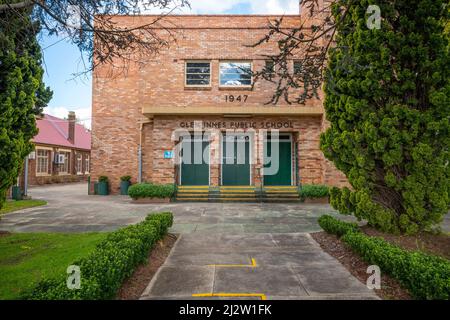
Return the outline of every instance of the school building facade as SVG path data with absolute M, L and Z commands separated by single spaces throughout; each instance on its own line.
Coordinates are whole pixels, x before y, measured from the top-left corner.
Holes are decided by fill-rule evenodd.
M 156 32 L 166 36 L 169 29 L 176 39 L 175 43 L 145 63 L 129 65 L 126 74 L 112 77 L 108 66 L 101 66 L 94 71 L 93 82 L 91 180 L 96 181 L 101 174 L 109 177 L 112 193 L 117 193 L 121 175 L 131 175 L 134 182 L 174 183 L 178 185 L 249 186 L 316 184 L 341 185 L 346 183 L 346 177 L 324 158 L 319 146 L 320 133 L 327 127 L 322 99 L 311 99 L 306 105 L 288 104 L 281 99 L 277 105 L 267 104 L 277 86 L 261 79 L 255 83 L 248 71 L 272 67 L 263 55 L 277 53 L 277 42 L 271 41 L 256 47 L 248 47 L 268 33 L 267 24 L 280 16 L 245 15 L 185 15 L 167 17 L 154 27 Z M 115 16 L 115 21 L 123 25 L 132 26 L 155 20 L 153 16 Z M 283 17 L 283 28 L 294 28 L 300 24 L 300 14 Z M 277 162 L 277 170 L 270 170 L 270 163 Z M 294 70 L 296 61 L 294 56 L 289 66 Z

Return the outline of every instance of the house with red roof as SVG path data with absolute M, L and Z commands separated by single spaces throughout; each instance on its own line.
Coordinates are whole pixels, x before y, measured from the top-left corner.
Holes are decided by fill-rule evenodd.
M 69 112 L 67 119 L 62 119 L 46 114 L 36 120 L 39 133 L 32 139 L 36 149 L 28 156 L 28 185 L 38 185 L 52 183 L 60 183 L 85 181 L 90 172 L 91 132 L 82 125 L 76 123 L 76 116 L 74 112 Z M 23 173 L 21 179 L 23 182 Z

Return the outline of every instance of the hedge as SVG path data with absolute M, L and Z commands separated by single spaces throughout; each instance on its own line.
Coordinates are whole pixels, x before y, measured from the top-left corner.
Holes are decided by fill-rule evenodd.
M 311 198 L 317 198 L 328 197 L 329 193 L 329 187 L 325 185 L 320 185 L 310 184 L 312 185 L 304 184 L 306 185 L 302 185 L 299 194 L 302 199 Z
M 146 261 L 149 252 L 153 247 L 167 232 L 173 221 L 172 213 L 167 213 L 150 214 L 143 222 L 132 225 L 111 233 L 100 243 L 96 247 L 93 252 L 86 257 L 72 263 L 72 265 L 80 266 L 81 274 L 81 289 L 69 290 L 66 285 L 67 275 L 62 275 L 58 278 L 44 279 L 37 284 L 33 289 L 24 294 L 23 299 L 42 300 L 90 300 L 113 299 L 125 279 L 130 276 L 138 265 Z
M 326 231 L 338 235 L 342 235 L 341 240 L 349 246 L 353 251 L 357 253 L 369 264 L 377 265 L 385 272 L 398 280 L 412 295 L 415 299 L 442 299 L 446 300 L 450 299 L 450 261 L 440 257 L 416 251 L 407 251 L 380 238 L 368 236 L 360 232 L 354 230 L 354 224 L 342 222 L 328 215 L 326 219 L 322 217 L 318 220 L 321 226 Z
M 329 215 L 322 215 L 318 220 L 320 227 L 328 233 L 334 234 L 340 237 L 350 231 L 357 232 L 359 231 L 359 226 L 355 223 L 349 223 L 341 221 Z
M 156 184 L 146 183 L 141 183 L 139 184 L 135 184 L 129 187 L 128 192 L 129 196 L 134 199 L 145 198 L 171 198 L 175 192 L 175 188 L 173 184 L 160 185 Z

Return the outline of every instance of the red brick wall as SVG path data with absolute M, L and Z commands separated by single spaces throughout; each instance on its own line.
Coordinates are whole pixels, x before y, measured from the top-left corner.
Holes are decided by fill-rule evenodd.
M 142 107 L 176 107 L 193 106 L 197 108 L 222 107 L 225 114 L 228 106 L 240 106 L 244 111 L 247 106 L 257 106 L 263 109 L 273 94 L 274 85 L 267 82 L 257 82 L 253 90 L 219 89 L 219 60 L 252 60 L 254 70 L 264 67 L 263 55 L 276 52 L 276 43 L 272 42 L 253 48 L 245 47 L 258 40 L 266 34 L 268 21 L 277 18 L 272 16 L 179 16 L 163 21 L 164 26 L 169 26 L 177 41 L 157 55 L 150 58 L 140 65 L 130 64 L 126 74 L 115 74 L 111 76 L 112 70 L 106 65 L 95 70 L 93 80 L 92 135 L 92 182 L 102 175 L 110 177 L 112 193 L 117 193 L 121 175 L 131 175 L 135 183 L 138 175 L 138 147 L 140 139 L 140 122 L 150 120 L 142 114 Z M 180 117 L 156 116 L 151 123 L 145 124 L 142 132 L 143 152 L 143 180 L 165 183 L 174 183 L 175 170 L 170 160 L 163 158 L 163 151 L 173 148 L 174 143 L 170 138 L 172 131 L 178 128 Z M 298 158 L 301 178 L 303 183 L 316 183 L 333 182 L 333 179 L 324 177 L 333 175 L 333 169 L 328 167 L 319 148 L 319 136 L 322 129 L 322 117 L 301 116 L 289 119 L 295 124 L 292 130 L 299 141 L 299 151 Z M 186 60 L 210 60 L 212 64 L 211 87 L 206 89 L 197 89 L 185 88 L 185 76 L 184 69 Z M 131 26 L 151 22 L 154 16 L 114 17 L 119 24 Z M 225 101 L 225 95 L 248 95 L 247 102 L 230 104 Z M 289 28 L 299 25 L 299 16 L 286 16 L 284 20 L 284 27 Z M 211 183 L 216 184 L 219 179 L 219 166 L 211 166 Z M 225 120 L 219 116 L 207 116 L 195 117 L 186 115 L 186 119 L 195 120 Z M 322 102 L 318 100 L 310 100 L 307 105 L 322 108 Z M 275 121 L 286 118 L 273 116 L 261 118 Z M 162 36 L 167 36 L 167 31 L 160 29 L 154 30 Z M 242 121 L 257 121 L 246 118 Z M 284 101 L 280 101 L 280 105 L 287 105 Z M 303 106 L 292 105 L 293 109 Z M 218 152 L 213 145 L 212 152 Z M 116 67 L 121 64 L 117 60 Z

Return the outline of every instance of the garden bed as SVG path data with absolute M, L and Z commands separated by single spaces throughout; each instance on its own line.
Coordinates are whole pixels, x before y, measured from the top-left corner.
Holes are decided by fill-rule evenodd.
M 337 236 L 323 232 L 319 232 L 317 233 L 312 233 L 311 235 L 315 241 L 319 244 L 324 251 L 335 258 L 354 276 L 365 285 L 369 275 L 366 273 L 369 264 L 362 260 L 360 256 L 355 253 L 340 240 Z M 382 272 L 381 277 L 381 290 L 374 289 L 375 293 L 382 299 L 389 300 L 409 300 L 411 297 L 407 290 L 401 287 L 398 281 L 394 279 Z
M 145 264 L 143 264 L 137 267 L 134 272 L 122 285 L 117 295 L 117 299 L 122 300 L 135 300 L 139 299 L 146 288 L 159 268 L 165 261 L 177 239 L 177 236 L 173 234 L 169 234 L 164 237 L 164 239 L 158 243 L 150 253 Z
M 413 237 L 384 235 L 386 238 L 390 238 L 392 242 L 385 240 L 380 232 L 377 236 L 365 233 L 371 228 L 365 227 L 360 227 L 355 223 L 344 222 L 329 215 L 322 215 L 318 221 L 320 226 L 327 234 L 318 233 L 313 236 L 326 252 L 334 256 L 346 266 L 350 272 L 366 280 L 368 276 L 363 274 L 364 268 L 370 265 L 377 265 L 381 269 L 382 275 L 387 274 L 409 292 L 412 297 L 416 299 L 439 300 L 448 300 L 450 296 L 450 261 L 444 257 L 430 253 L 417 247 L 411 248 L 404 248 L 399 244 L 404 242 L 398 240 L 402 238 L 408 239 Z M 390 298 L 401 295 L 389 294 L 380 295 L 384 298 Z M 351 256 L 350 262 L 343 258 Z M 397 239 L 396 244 L 393 239 Z M 356 265 L 360 265 L 359 269 Z

